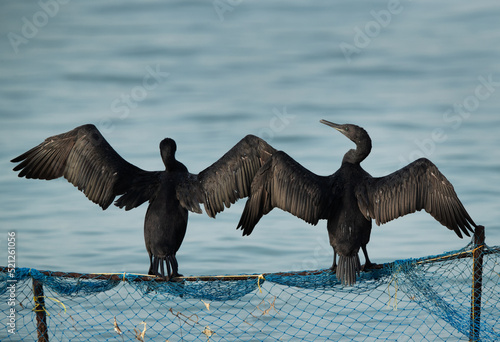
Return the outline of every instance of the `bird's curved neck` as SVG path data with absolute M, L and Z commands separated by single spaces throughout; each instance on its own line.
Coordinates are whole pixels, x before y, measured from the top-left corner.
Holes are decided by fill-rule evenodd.
M 342 163 L 346 163 L 346 162 L 354 164 L 359 164 L 368 156 L 370 152 L 372 147 L 370 138 L 367 140 L 355 142 L 356 144 L 356 149 L 352 149 L 350 150 L 344 155 Z
M 176 160 L 174 155 L 168 155 L 170 156 L 166 156 L 163 160 L 165 166 L 165 170 L 168 171 L 174 171 L 176 168 L 177 164 L 177 160 Z

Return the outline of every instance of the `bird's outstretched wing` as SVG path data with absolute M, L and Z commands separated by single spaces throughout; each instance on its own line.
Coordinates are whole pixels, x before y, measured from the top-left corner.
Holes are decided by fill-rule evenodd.
M 262 139 L 252 135 L 248 135 L 241 140 L 218 160 L 197 175 L 191 174 L 181 183 L 177 186 L 177 196 L 181 204 L 186 208 L 194 212 L 201 213 L 201 209 L 198 203 L 203 203 L 207 214 L 211 217 L 224 210 L 224 206 L 228 207 L 239 199 L 248 196 L 250 191 L 250 185 L 255 175 L 259 169 L 273 154 L 276 150 Z
M 335 196 L 332 192 L 332 186 L 330 178 L 316 175 L 305 168 L 284 152 L 280 151 L 275 153 L 272 157 L 257 173 L 251 185 L 251 192 L 237 227 L 243 229 L 243 235 L 249 235 L 262 216 L 270 212 L 273 208 L 277 207 L 298 217 L 311 224 L 316 225 L 319 219 L 326 219 L 327 210 Z
M 85 194 L 88 199 L 106 209 L 112 203 L 115 196 L 126 193 L 134 183 L 134 181 L 141 180 L 135 188 L 142 187 L 141 183 L 148 183 L 145 179 L 150 181 L 155 179 L 157 173 L 145 171 L 125 161 L 110 145 L 94 125 L 88 124 L 76 128 L 68 132 L 50 137 L 37 146 L 15 158 L 11 161 L 19 164 L 14 167 L 14 171 L 20 171 L 18 175 L 20 177 L 49 180 L 61 177 L 65 178 Z M 126 204 L 134 203 L 137 207 L 137 202 L 142 200 L 141 204 L 148 199 L 130 197 Z M 142 197 L 148 197 L 143 192 Z
M 455 231 L 458 236 L 462 238 L 462 232 L 469 236 L 469 231 L 473 231 L 472 226 L 477 227 L 467 212 L 458 197 L 452 185 L 431 161 L 425 158 L 421 158 L 401 169 L 385 177 L 375 178 L 370 179 L 357 186 L 356 195 L 360 210 L 367 219 L 375 219 L 377 226 L 404 215 L 424 209 L 443 225 L 450 229 Z

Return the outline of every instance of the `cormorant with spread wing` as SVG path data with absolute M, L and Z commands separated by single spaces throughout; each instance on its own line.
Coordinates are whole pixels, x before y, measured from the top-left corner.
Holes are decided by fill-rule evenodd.
M 344 155 L 340 169 L 330 176 L 319 176 L 306 169 L 282 151 L 275 152 L 257 173 L 251 185 L 251 192 L 238 225 L 243 231 L 243 235 L 249 235 L 262 216 L 268 213 L 276 206 L 314 225 L 321 219 L 326 219 L 330 243 L 334 251 L 334 258 L 332 268 L 341 282 L 346 285 L 353 285 L 361 268 L 358 253 L 361 247 L 365 257 L 365 268 L 372 266 L 367 253 L 366 246 L 369 241 L 373 219 L 379 225 L 404 215 L 424 209 L 443 225 L 452 230 L 461 238 L 463 233 L 470 237 L 469 232 L 476 226 L 457 196 L 452 185 L 433 163 L 426 158 L 422 158 L 385 177 L 371 177 L 359 164 L 369 155 L 372 146 L 370 137 L 363 128 L 350 124 L 339 125 L 322 119 L 320 122 L 336 129 L 356 144 L 356 149 L 351 149 Z M 340 256 L 338 266 L 336 260 L 337 254 Z
M 149 274 L 164 276 L 168 278 L 179 276 L 176 255 L 185 235 L 189 211 L 202 213 L 199 203 L 203 203 L 207 213 L 211 218 L 241 198 L 248 196 L 251 182 L 256 172 L 275 151 L 271 146 L 258 137 L 247 135 L 216 162 L 198 174 L 191 174 L 183 164 L 175 159 L 176 145 L 174 140 L 167 138 L 161 141 L 159 150 L 166 170 L 153 172 L 142 170 L 123 159 L 109 144 L 94 125 L 88 124 L 76 128 L 68 132 L 47 138 L 44 142 L 12 160 L 18 164 L 13 171 L 19 171 L 19 177 L 51 180 L 62 176 L 83 192 L 93 202 L 101 206 L 103 210 L 109 207 L 115 197 L 121 195 L 115 203 L 119 207 L 129 210 L 149 201 L 144 227 L 145 244 L 150 258 Z M 165 275 L 164 262 L 168 270 Z

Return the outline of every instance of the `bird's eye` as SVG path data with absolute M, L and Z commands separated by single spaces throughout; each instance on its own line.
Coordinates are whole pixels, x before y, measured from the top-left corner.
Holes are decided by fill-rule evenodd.
M 349 131 L 349 127 L 345 127 L 345 129 L 344 127 L 345 131 Z

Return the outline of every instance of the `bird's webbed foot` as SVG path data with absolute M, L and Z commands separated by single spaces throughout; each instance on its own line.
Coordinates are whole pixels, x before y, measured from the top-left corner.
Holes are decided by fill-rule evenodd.
M 367 271 L 371 269 L 375 265 L 377 265 L 369 261 L 368 261 L 361 267 L 362 271 Z
M 384 266 L 382 264 L 378 264 L 370 262 L 366 262 L 362 267 L 362 271 L 369 271 L 375 269 L 380 269 Z
M 372 263 L 369 258 L 368 255 L 366 248 L 366 245 L 362 246 L 362 248 L 365 259 L 365 264 L 361 267 L 362 271 L 368 271 L 372 269 L 378 269 L 382 268 L 382 265 L 380 264 Z

